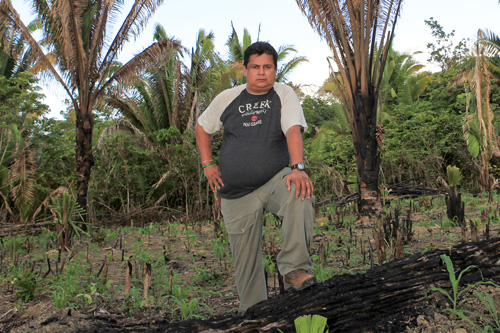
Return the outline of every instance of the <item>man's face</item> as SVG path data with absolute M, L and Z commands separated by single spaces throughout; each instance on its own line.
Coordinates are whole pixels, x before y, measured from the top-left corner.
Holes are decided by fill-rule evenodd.
M 266 54 L 264 53 L 261 55 L 254 54 L 250 56 L 249 61 L 246 67 L 243 67 L 244 74 L 247 79 L 247 89 L 250 93 L 255 94 L 264 94 L 268 92 L 273 86 L 275 81 L 276 75 L 276 68 L 274 64 L 272 55 Z

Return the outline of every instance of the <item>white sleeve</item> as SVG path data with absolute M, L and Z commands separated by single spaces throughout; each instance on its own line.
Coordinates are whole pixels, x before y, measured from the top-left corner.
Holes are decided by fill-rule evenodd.
M 281 125 L 283 133 L 286 135 L 286 133 L 291 126 L 299 125 L 303 127 L 304 131 L 308 128 L 304 115 L 303 110 L 298 97 L 295 92 L 290 86 L 283 84 L 276 84 L 275 89 L 280 97 L 282 105 L 281 114 Z
M 198 119 L 198 124 L 209 134 L 213 134 L 221 129 L 223 125 L 220 119 L 222 114 L 230 103 L 237 97 L 246 86 L 246 84 L 241 85 L 224 91 L 215 97 L 206 110 L 202 113 Z
M 224 99 L 220 93 L 210 104 L 208 108 L 199 116 L 198 120 L 198 124 L 209 134 L 213 134 L 221 129 L 222 123 L 220 120 L 221 115 L 224 110 L 225 106 L 221 105 Z

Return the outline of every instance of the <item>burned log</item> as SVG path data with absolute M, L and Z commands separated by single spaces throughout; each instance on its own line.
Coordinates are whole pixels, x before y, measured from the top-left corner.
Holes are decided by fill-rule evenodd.
M 374 268 L 362 274 L 336 276 L 325 282 L 314 286 L 306 290 L 277 296 L 257 304 L 248 310 L 244 316 L 229 315 L 205 320 L 190 320 L 176 323 L 158 322 L 148 328 L 136 326 L 137 331 L 184 332 L 204 331 L 211 332 L 275 332 L 279 330 L 286 332 L 294 332 L 294 320 L 299 316 L 317 314 L 328 318 L 329 331 L 340 332 L 357 332 L 402 331 L 408 322 L 398 324 L 397 319 L 407 316 L 409 321 L 414 320 L 419 310 L 427 300 L 427 295 L 432 285 L 450 289 L 449 276 L 440 256 L 444 254 L 449 255 L 454 264 L 456 273 L 474 264 L 478 269 L 471 269 L 464 274 L 461 281 L 461 287 L 484 279 L 500 283 L 500 237 L 475 243 L 464 243 L 453 248 L 433 251 L 423 254 L 415 254 Z M 135 331 L 130 326 L 126 331 Z
M 418 183 L 413 185 L 410 183 L 414 183 L 421 178 L 416 178 L 403 182 L 386 187 L 392 197 L 405 198 L 417 198 L 423 196 L 438 196 L 442 195 L 447 192 L 445 189 L 441 189 L 431 188 L 419 185 Z M 358 192 L 356 192 L 340 197 L 337 202 L 338 205 L 343 205 L 353 201 L 357 200 L 358 196 Z
M 37 234 L 41 232 L 42 228 L 49 227 L 53 227 L 57 224 L 54 222 L 46 222 L 42 223 L 20 224 L 0 224 L 0 237 L 9 237 L 14 235 L 33 234 Z

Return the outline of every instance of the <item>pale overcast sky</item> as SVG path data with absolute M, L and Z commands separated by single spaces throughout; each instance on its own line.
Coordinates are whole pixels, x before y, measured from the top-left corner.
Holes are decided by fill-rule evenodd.
M 216 0 L 212 1 L 202 0 L 166 0 L 150 20 L 140 39 L 127 46 L 121 54 L 120 61 L 125 62 L 134 54 L 139 52 L 152 43 L 153 30 L 156 23 L 162 24 L 168 35 L 180 39 L 185 46 L 191 49 L 196 39 L 198 31 L 202 28 L 215 34 L 216 49 L 225 57 L 227 50 L 225 44 L 231 32 L 231 21 L 241 39 L 244 27 L 248 29 L 253 41 L 257 40 L 260 25 L 260 40 L 268 41 L 277 48 L 281 45 L 293 45 L 300 55 L 305 56 L 309 59 L 309 63 L 304 63 L 298 67 L 290 78 L 295 84 L 312 84 L 321 85 L 328 75 L 328 65 L 326 59 L 331 53 L 325 42 L 318 37 L 300 11 L 294 0 Z M 426 43 L 435 41 L 424 21 L 433 17 L 448 33 L 455 29 L 457 39 L 467 38 L 475 41 L 478 29 L 488 29 L 500 35 L 500 6 L 497 0 L 405 0 L 396 29 L 396 37 L 394 41 L 394 49 L 398 51 L 426 51 Z M 56 115 L 64 107 L 61 102 L 65 97 L 63 91 L 47 98 L 46 103 L 50 105 Z M 31 19 L 26 0 L 14 0 L 14 5 L 26 23 Z M 417 59 L 422 62 L 426 61 L 428 55 L 422 55 Z M 44 89 L 44 94 L 49 95 L 48 90 Z M 57 91 L 54 86 L 49 91 Z M 129 0 L 125 0 L 126 3 L 133 3 Z

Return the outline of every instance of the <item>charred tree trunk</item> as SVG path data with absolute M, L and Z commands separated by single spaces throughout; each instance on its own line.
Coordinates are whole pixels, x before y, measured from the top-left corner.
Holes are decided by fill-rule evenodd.
M 380 213 L 382 209 L 380 192 L 378 184 L 378 180 L 380 167 L 380 156 L 378 151 L 376 115 L 376 104 L 372 94 L 363 97 L 361 91 L 358 91 L 354 98 L 355 105 L 352 107 L 351 130 L 359 179 L 359 200 L 358 202 L 360 214 L 364 216 L 372 215 Z
M 447 208 L 447 217 L 451 220 L 456 222 L 460 226 L 462 234 L 462 239 L 467 242 L 467 237 L 466 233 L 467 227 L 465 219 L 465 203 L 461 199 L 461 195 L 458 191 L 457 186 L 452 186 L 449 190 L 449 192 L 445 199 Z
M 434 295 L 426 296 L 432 286 L 438 286 L 447 289 L 451 287 L 447 270 L 440 256 L 445 254 L 451 257 L 456 273 L 473 264 L 479 269 L 471 269 L 463 275 L 459 288 L 485 279 L 500 283 L 500 237 L 490 240 L 473 243 L 464 243 L 452 249 L 436 250 L 423 254 L 417 254 L 376 267 L 363 274 L 335 276 L 323 284 L 319 284 L 301 292 L 280 295 L 257 304 L 248 310 L 245 316 L 228 316 L 204 320 L 195 320 L 173 323 L 158 322 L 147 329 L 143 328 L 139 331 L 184 332 L 204 331 L 219 332 L 275 332 L 279 330 L 286 332 L 294 332 L 294 320 L 299 316 L 317 314 L 327 318 L 330 331 L 339 332 L 371 332 L 404 331 L 405 327 L 414 323 L 419 313 L 423 313 L 428 306 L 427 301 Z
M 76 159 L 77 185 L 77 202 L 84 211 L 82 218 L 82 229 L 86 231 L 87 213 L 88 208 L 87 201 L 91 170 L 94 163 L 94 158 L 92 152 L 92 138 L 94 123 L 92 111 L 90 105 L 81 105 L 81 109 L 76 109 L 76 149 L 75 147 Z

